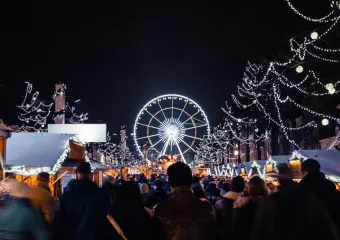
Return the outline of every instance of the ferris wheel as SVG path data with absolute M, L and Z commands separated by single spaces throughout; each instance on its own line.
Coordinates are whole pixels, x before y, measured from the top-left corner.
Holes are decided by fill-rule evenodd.
M 156 152 L 158 156 L 168 156 L 177 158 L 186 163 L 185 157 L 189 152 L 196 153 L 196 148 L 201 140 L 203 140 L 203 136 L 210 133 L 210 128 L 208 119 L 202 108 L 194 101 L 187 97 L 176 94 L 167 94 L 155 98 L 146 103 L 137 115 L 134 125 L 134 142 L 138 149 L 141 155 L 147 158 L 150 151 Z

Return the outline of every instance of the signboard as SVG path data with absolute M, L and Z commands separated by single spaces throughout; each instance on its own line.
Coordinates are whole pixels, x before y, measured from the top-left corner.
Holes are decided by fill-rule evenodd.
M 67 134 L 76 134 L 82 142 L 86 143 L 93 142 L 106 142 L 106 124 L 48 124 L 48 132 L 50 133 Z

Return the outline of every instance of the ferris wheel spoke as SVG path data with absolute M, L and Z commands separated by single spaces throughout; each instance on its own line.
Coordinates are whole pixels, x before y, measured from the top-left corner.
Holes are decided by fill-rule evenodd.
M 193 118 L 195 121 L 203 123 L 207 123 L 205 121 L 195 118 Z
M 137 122 L 138 125 L 144 126 L 152 128 L 159 130 L 161 128 L 157 127 L 150 125 L 144 124 Z
M 160 134 L 153 134 L 155 135 L 150 135 L 143 137 L 137 138 L 137 140 L 148 138 L 155 137 L 156 136 L 160 136 Z
M 177 141 L 176 140 L 176 145 L 179 151 L 183 162 L 186 163 L 186 161 L 180 148 Z
M 191 116 L 186 120 L 182 123 L 186 123 L 187 122 L 200 112 L 200 110 L 198 110 L 195 114 Z
M 171 119 L 173 119 L 173 114 L 174 106 L 173 102 L 174 104 L 174 98 L 172 96 L 172 112 Z
M 162 150 L 161 155 L 161 156 L 164 155 L 168 146 L 170 141 L 170 137 L 169 137 L 166 142 Z
M 162 112 L 165 119 L 167 119 L 164 112 L 162 107 L 159 100 L 158 102 L 157 100 L 158 106 L 159 104 L 160 109 Z
M 186 107 L 188 103 L 187 101 L 183 108 L 178 118 L 176 119 L 179 120 L 181 116 L 184 111 L 185 107 Z
M 204 124 L 196 126 L 183 129 L 184 130 L 186 130 L 198 128 L 207 126 L 207 124 Z
M 156 144 L 151 145 L 148 149 L 149 151 L 152 147 L 153 148 L 164 139 L 160 139 L 160 140 L 155 143 Z
M 204 139 L 195 137 L 188 135 L 184 134 L 182 135 L 190 138 L 195 139 L 202 141 Z
M 160 123 L 163 123 L 157 118 L 155 117 L 157 116 L 152 115 L 150 112 L 145 109 L 145 110 L 149 115 Z
M 182 142 L 192 150 L 192 151 L 197 152 L 196 150 L 195 150 L 183 140 L 181 139 L 178 141 Z

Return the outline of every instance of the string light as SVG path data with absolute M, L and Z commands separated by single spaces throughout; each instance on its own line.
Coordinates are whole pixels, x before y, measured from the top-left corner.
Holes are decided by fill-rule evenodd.
M 329 120 L 326 118 L 324 118 L 321 123 L 322 123 L 323 126 L 325 126 L 329 125 Z

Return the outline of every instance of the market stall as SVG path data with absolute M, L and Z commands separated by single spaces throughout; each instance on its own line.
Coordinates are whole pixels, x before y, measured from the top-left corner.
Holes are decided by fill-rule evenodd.
M 53 195 L 57 197 L 60 195 L 63 183 L 68 182 L 72 175 L 75 171 L 75 167 L 79 161 L 90 161 L 85 155 L 85 146 L 81 143 L 78 140 L 74 134 L 33 133 L 22 132 L 20 133 L 13 133 L 7 144 L 7 155 L 5 168 L 6 174 L 13 174 L 16 179 L 24 181 L 31 185 L 35 183 L 37 174 L 41 172 L 48 172 L 50 175 L 50 187 Z M 67 161 L 73 161 L 74 165 L 73 167 L 67 166 Z M 91 164 L 95 176 L 96 170 Z M 100 179 L 96 182 L 99 183 Z

